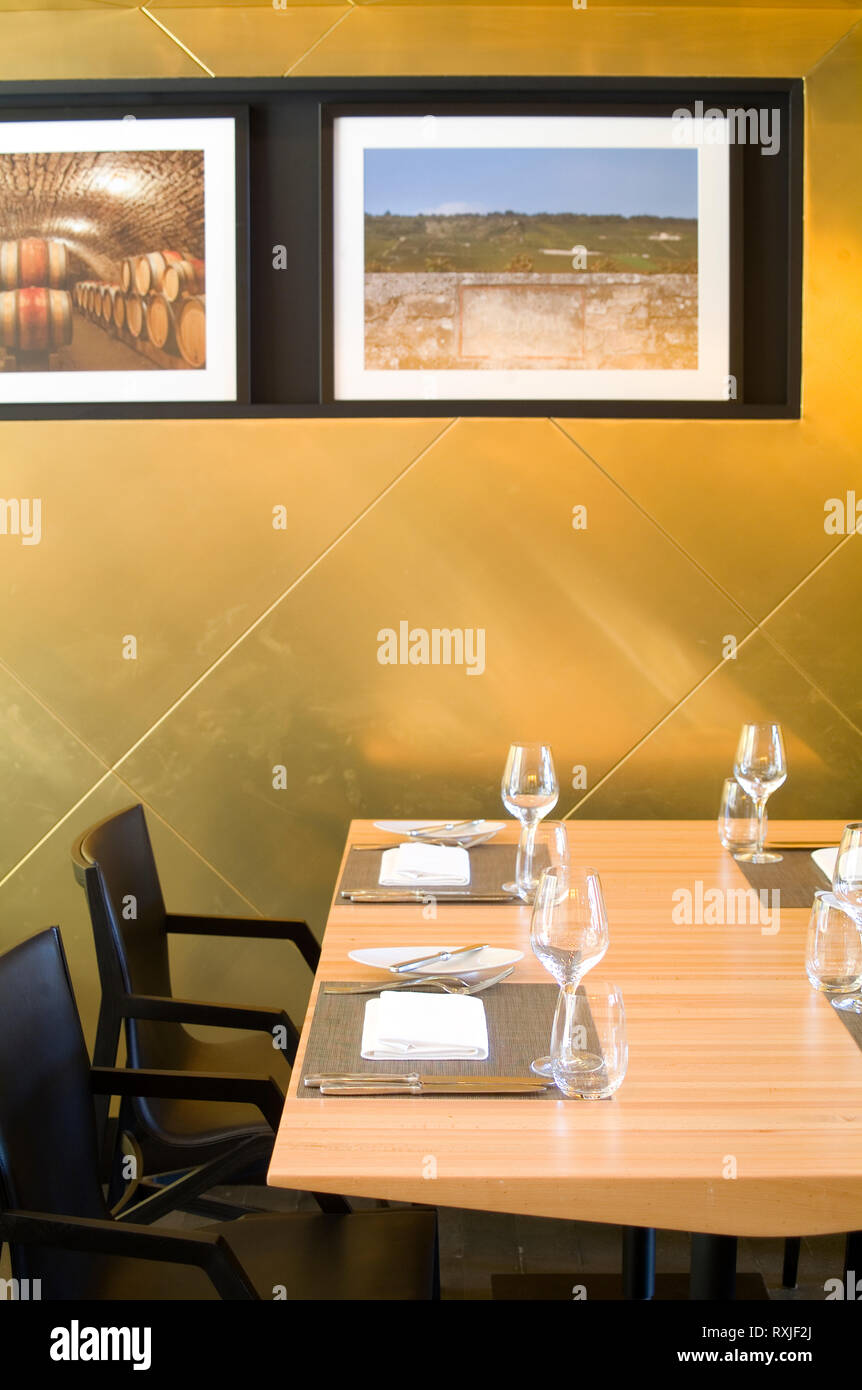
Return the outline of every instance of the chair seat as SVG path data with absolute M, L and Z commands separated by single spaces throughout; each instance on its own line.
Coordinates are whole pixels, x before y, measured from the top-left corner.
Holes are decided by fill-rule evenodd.
M 261 1299 L 285 1298 L 289 1300 L 427 1300 L 434 1297 L 436 1273 L 436 1221 L 432 1211 L 408 1209 L 361 1213 L 348 1216 L 316 1214 L 256 1215 L 206 1228 L 223 1234 L 250 1276 Z M 84 1292 L 76 1291 L 75 1298 L 125 1300 L 211 1300 L 219 1297 L 206 1275 L 194 1268 L 148 1261 L 100 1257 L 92 1261 L 94 1276 Z
M 139 1134 L 146 1170 L 150 1173 L 177 1169 L 181 1158 L 190 1165 L 206 1162 L 225 1141 L 233 1144 L 247 1135 L 272 1137 L 272 1132 L 255 1106 L 235 1102 L 215 1102 L 162 1099 L 149 1099 L 137 1103 L 147 1121 L 147 1133 Z M 141 1065 L 187 1072 L 216 1073 L 236 1073 L 272 1076 L 285 1088 L 291 1072 L 282 1053 L 273 1047 L 271 1037 L 266 1034 L 239 1035 L 223 1042 L 201 1041 L 182 1029 L 176 1029 L 172 1035 L 176 1043 L 169 1058 L 142 1059 Z

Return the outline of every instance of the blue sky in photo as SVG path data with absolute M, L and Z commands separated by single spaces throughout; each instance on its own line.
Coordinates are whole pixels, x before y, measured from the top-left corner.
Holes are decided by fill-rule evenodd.
M 488 213 L 493 212 L 643 215 L 697 218 L 697 151 L 680 149 L 410 149 L 369 149 L 365 151 L 365 212 L 372 214 Z

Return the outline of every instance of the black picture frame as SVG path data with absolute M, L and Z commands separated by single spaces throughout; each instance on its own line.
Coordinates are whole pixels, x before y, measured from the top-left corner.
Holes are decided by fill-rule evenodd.
M 801 78 L 702 79 L 493 77 L 391 78 L 183 79 L 0 84 L 0 120 L 13 109 L 29 120 L 35 111 L 66 111 L 70 119 L 86 110 L 161 111 L 244 108 L 248 113 L 247 252 L 246 267 L 238 266 L 238 286 L 245 269 L 250 319 L 247 323 L 248 400 L 236 404 L 0 406 L 0 419 L 173 418 L 355 418 L 483 416 L 492 417 L 798 419 L 801 411 L 802 223 L 804 98 Z M 692 105 L 699 100 L 719 106 L 771 105 L 781 110 L 783 139 L 780 154 L 766 159 L 750 148 L 733 161 L 734 206 L 742 209 L 732 246 L 732 271 L 743 311 L 735 319 L 734 360 L 739 366 L 745 399 L 725 402 L 384 401 L 336 402 L 325 398 L 331 358 L 331 192 L 327 127 L 330 112 L 350 107 L 368 112 L 379 106 L 399 104 L 416 114 L 432 103 L 471 105 L 532 103 L 543 110 L 578 108 L 585 114 L 612 106 L 632 114 Z M 273 268 L 275 246 L 288 248 L 285 269 Z
M 512 414 L 511 402 L 518 403 L 518 414 L 537 413 L 528 407 L 538 407 L 541 414 L 558 416 L 636 414 L 668 413 L 673 415 L 702 410 L 723 418 L 722 403 L 638 400 L 547 399 L 526 401 L 492 398 L 480 401 L 460 397 L 439 401 L 337 401 L 334 380 L 335 337 L 334 324 L 334 178 L 333 137 L 335 120 L 347 116 L 535 116 L 564 115 L 670 117 L 681 102 L 672 98 L 626 103 L 606 98 L 597 101 L 519 99 L 472 101 L 425 100 L 408 102 L 327 104 L 321 110 L 322 318 L 321 329 L 322 399 L 327 405 L 403 407 L 419 405 L 421 413 L 453 415 L 498 414 L 501 404 L 507 414 Z M 744 218 L 745 152 L 741 145 L 730 146 L 730 227 L 729 250 L 730 310 L 729 374 L 735 379 L 738 402 L 745 402 L 745 299 L 744 292 L 745 230 Z M 735 104 L 713 97 L 709 104 L 717 109 Z
M 204 410 L 211 406 L 244 407 L 250 403 L 249 230 L 249 131 L 248 108 L 244 105 L 187 106 L 182 104 L 146 105 L 132 101 L 107 102 L 90 105 L 6 107 L 0 99 L 0 123 L 43 121 L 55 123 L 114 120 L 132 117 L 136 120 L 231 119 L 234 127 L 234 154 L 233 185 L 235 216 L 235 252 L 233 274 L 236 317 L 236 365 L 234 398 L 216 402 L 189 400 L 126 401 L 122 405 L 98 399 L 78 402 L 35 404 L 0 404 L 0 418 L 58 418 L 68 418 L 64 412 L 111 415 L 116 411 L 133 410 L 143 417 L 179 407 L 183 410 Z

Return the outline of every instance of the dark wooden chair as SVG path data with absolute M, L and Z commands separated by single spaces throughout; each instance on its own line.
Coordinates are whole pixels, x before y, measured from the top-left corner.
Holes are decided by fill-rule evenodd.
M 108 1210 L 101 1184 L 93 1094 L 213 1104 L 215 1098 L 253 1100 L 271 1127 L 277 1124 L 281 1109 L 280 1092 L 269 1077 L 234 1077 L 90 1067 L 58 927 L 51 927 L 0 956 L 0 1242 L 9 1242 L 14 1279 L 40 1281 L 39 1297 L 52 1300 L 151 1299 L 430 1299 L 438 1293 L 436 1219 L 433 1211 L 410 1209 L 344 1215 L 322 1214 L 251 1215 L 191 1232 L 151 1228 L 150 1223 L 177 1204 L 176 1193 L 156 1192 L 115 1216 Z M 258 1138 L 244 1140 L 249 1151 L 261 1145 Z M 192 1173 L 175 1184 L 194 1183 Z
M 92 826 L 73 844 L 72 855 L 76 877 L 87 893 L 101 985 L 101 1001 L 93 1058 L 96 1067 L 114 1067 L 124 1026 L 128 1067 L 193 1073 L 282 1074 L 286 1083 L 296 1053 L 299 1031 L 284 1009 L 240 1006 L 176 998 L 172 994 L 168 949 L 170 933 L 274 939 L 292 943 L 313 974 L 319 959 L 319 947 L 306 922 L 179 915 L 167 912 L 142 806 L 135 805 Z M 147 1175 L 167 1173 L 217 1160 L 222 1161 L 246 1138 L 266 1139 L 271 1148 L 271 1132 L 238 1087 L 230 1099 L 222 1093 L 217 1104 L 187 1096 L 154 1096 L 132 1093 L 122 1100 L 116 1133 L 108 1122 L 109 1099 L 101 1098 L 96 1110 L 101 1143 L 109 1149 L 110 1201 L 116 1203 L 122 1190 L 120 1142 L 130 1143 Z M 212 1025 L 233 1030 L 253 1030 L 256 1035 L 209 1043 L 193 1037 L 183 1025 Z M 235 1183 L 264 1182 L 269 1153 L 254 1165 L 229 1169 Z M 325 1211 L 350 1211 L 345 1199 L 322 1193 L 317 1201 Z M 217 1210 L 200 1198 L 194 1209 L 205 1212 Z

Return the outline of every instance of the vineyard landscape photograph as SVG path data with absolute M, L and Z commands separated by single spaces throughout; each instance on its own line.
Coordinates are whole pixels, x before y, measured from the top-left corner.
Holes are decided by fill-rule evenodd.
M 367 369 L 691 369 L 697 367 L 698 287 L 697 154 L 683 149 L 452 149 L 369 149 L 365 151 L 365 365 Z

